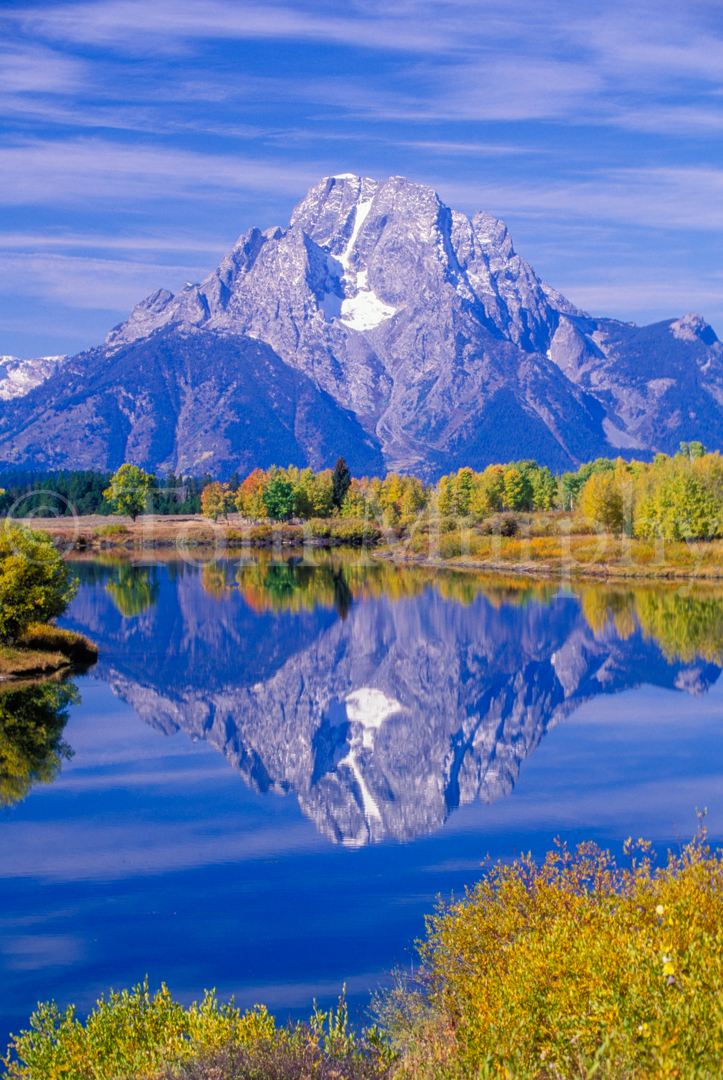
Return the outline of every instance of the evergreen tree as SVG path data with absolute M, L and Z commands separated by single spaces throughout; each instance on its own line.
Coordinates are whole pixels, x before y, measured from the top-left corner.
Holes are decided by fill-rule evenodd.
M 334 468 L 332 477 L 333 493 L 333 504 L 340 510 L 351 484 L 351 475 L 343 457 L 339 457 Z

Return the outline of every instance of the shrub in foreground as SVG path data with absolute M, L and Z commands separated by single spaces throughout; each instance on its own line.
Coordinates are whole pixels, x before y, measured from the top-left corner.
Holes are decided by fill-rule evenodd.
M 419 946 L 423 967 L 413 982 L 400 974 L 393 989 L 375 998 L 375 1010 L 384 1027 L 356 1035 L 348 1029 L 345 1002 L 334 1012 L 315 1011 L 309 1023 L 278 1028 L 263 1006 L 243 1015 L 232 1005 L 219 1005 L 213 993 L 187 1010 L 173 1001 L 165 986 L 151 999 L 146 985 L 102 999 L 83 1026 L 71 1008 L 61 1015 L 54 1004 L 41 1005 L 5 1060 L 10 1080 L 87 1080 L 455 1080 L 708 1080 L 720 1076 L 723 1052 L 723 853 L 710 851 L 703 828 L 695 840 L 658 868 L 647 843 L 626 844 L 629 867 L 620 867 L 609 853 L 588 842 L 571 852 L 561 843 L 539 866 L 530 856 L 494 868 L 460 900 L 449 904 L 428 919 L 427 938 Z
M 309 1023 L 278 1027 L 263 1005 L 243 1014 L 232 1004 L 219 1004 L 213 992 L 207 992 L 202 1002 L 186 1009 L 174 1000 L 165 985 L 152 997 L 146 982 L 130 991 L 110 992 L 107 1002 L 102 996 L 84 1025 L 76 1018 L 73 1005 L 61 1014 L 54 1003 L 41 1004 L 30 1020 L 30 1029 L 15 1037 L 5 1061 L 5 1080 L 51 1080 L 62 1077 L 74 1080 L 275 1080 L 328 1080 L 386 1080 L 392 1055 L 374 1028 L 360 1037 L 349 1030 L 347 1005 L 342 997 L 337 1010 L 326 1012 L 316 1007 Z
M 423 1078 L 497 1077 L 542 1080 L 577 1077 L 708 1079 L 719 1075 L 723 1056 L 723 875 L 721 853 L 710 852 L 703 834 L 661 868 L 656 868 L 647 844 L 627 845 L 631 866 L 621 869 L 609 853 L 588 842 L 573 853 L 561 844 L 538 866 L 530 857 L 496 867 L 461 900 L 450 904 L 428 919 L 427 939 L 419 945 L 423 973 L 412 983 L 400 976 L 394 989 L 376 1001 L 376 1007 L 402 1060 L 397 1076 Z

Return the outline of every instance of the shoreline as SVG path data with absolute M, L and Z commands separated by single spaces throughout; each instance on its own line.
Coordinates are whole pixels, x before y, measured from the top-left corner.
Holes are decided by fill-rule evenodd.
M 434 537 L 416 529 L 392 530 L 364 520 L 336 518 L 278 523 L 252 522 L 232 514 L 227 522 L 214 523 L 200 515 L 143 515 L 133 522 L 129 518 L 90 516 L 69 519 L 49 518 L 18 519 L 18 523 L 45 530 L 66 554 L 133 556 L 147 551 L 189 557 L 195 549 L 205 549 L 211 560 L 236 552 L 353 547 L 374 560 L 460 572 L 476 571 L 543 579 L 569 578 L 621 582 L 642 580 L 716 582 L 723 580 L 723 540 L 713 540 L 694 543 L 617 538 L 609 534 L 561 533 L 550 535 L 504 537 L 467 526 Z
M 697 568 L 666 566 L 656 567 L 628 565 L 620 566 L 613 563 L 586 565 L 572 561 L 570 565 L 498 560 L 483 560 L 461 557 L 446 559 L 406 553 L 401 556 L 391 550 L 370 552 L 370 558 L 403 566 L 418 566 L 441 570 L 465 572 L 472 571 L 537 579 L 549 581 L 569 578 L 603 582 L 658 581 L 677 582 L 693 579 L 697 583 L 715 584 L 723 579 L 723 566 Z
M 0 646 L 0 687 L 29 685 L 39 681 L 46 681 L 56 675 L 85 670 L 98 660 L 98 647 L 82 634 L 51 625 L 33 624 L 18 640 L 14 646 Z

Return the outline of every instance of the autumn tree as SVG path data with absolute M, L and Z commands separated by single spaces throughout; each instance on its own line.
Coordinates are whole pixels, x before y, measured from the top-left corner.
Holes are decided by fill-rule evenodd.
M 341 509 L 341 516 L 345 518 L 366 517 L 369 511 L 369 502 L 367 497 L 368 491 L 368 482 L 352 478 L 350 487 Z
M 157 481 L 155 475 L 146 473 L 142 468 L 131 464 L 123 464 L 111 478 L 110 485 L 103 493 L 105 499 L 111 506 L 116 514 L 129 515 L 134 522 L 138 514 L 148 511 L 152 492 L 157 488 Z
M 470 499 L 470 512 L 478 521 L 500 510 L 504 495 L 504 468 L 500 465 L 490 465 L 478 477 Z
M 315 475 L 309 489 L 309 499 L 313 516 L 325 518 L 330 516 L 335 505 L 334 501 L 333 474 L 331 470 L 327 469 L 320 472 Z
M 423 483 L 416 476 L 405 476 L 403 483 L 403 491 L 401 501 L 401 510 L 404 515 L 408 515 L 413 514 L 424 508 L 427 502 L 428 492 Z
M 580 492 L 579 507 L 584 516 L 603 525 L 606 529 L 615 533 L 621 533 L 623 525 L 623 496 L 615 473 L 611 471 L 592 473 Z
M 452 476 L 444 476 L 439 481 L 436 494 L 437 509 L 440 515 L 444 517 L 455 514 L 457 509 L 454 479 Z
M 264 500 L 264 491 L 268 478 L 266 473 L 257 467 L 240 485 L 236 494 L 235 503 L 237 510 L 245 517 L 255 519 L 267 517 L 267 510 Z
M 235 497 L 228 484 L 216 481 L 205 486 L 201 494 L 201 510 L 203 515 L 213 519 L 214 523 L 222 516 L 227 517 L 229 509 L 235 505 Z

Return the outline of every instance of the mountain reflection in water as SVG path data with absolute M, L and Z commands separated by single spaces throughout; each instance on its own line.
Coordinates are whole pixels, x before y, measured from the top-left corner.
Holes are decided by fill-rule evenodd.
M 359 846 L 386 836 L 407 839 L 439 828 L 453 809 L 477 798 L 490 803 L 511 792 L 522 764 L 547 732 L 588 699 L 646 684 L 704 694 L 720 675 L 723 650 L 723 610 L 720 593 L 663 586 L 627 587 L 580 583 L 574 596 L 560 594 L 555 584 L 441 572 L 419 567 L 402 568 L 319 552 L 312 565 L 295 557 L 228 560 L 197 568 L 179 560 L 138 567 L 111 560 L 75 564 L 84 584 L 65 621 L 97 640 L 101 651 L 96 673 L 154 729 L 167 734 L 181 730 L 216 747 L 255 790 L 294 794 L 304 812 L 329 839 Z

